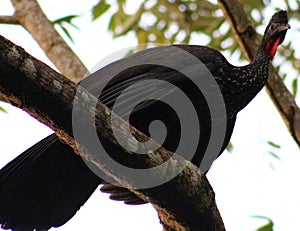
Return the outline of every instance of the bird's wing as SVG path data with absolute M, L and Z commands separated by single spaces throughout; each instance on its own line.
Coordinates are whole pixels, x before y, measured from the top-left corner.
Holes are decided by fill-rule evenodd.
M 132 106 L 133 102 L 138 102 L 145 98 L 154 98 L 164 100 L 175 91 L 182 90 L 186 95 L 194 97 L 193 102 L 199 102 L 205 100 L 198 95 L 212 94 L 215 92 L 209 92 L 213 89 L 209 86 L 210 82 L 199 82 L 203 85 L 208 85 L 208 87 L 199 89 L 198 83 L 197 79 L 203 79 L 208 80 L 223 74 L 222 65 L 226 59 L 217 51 L 213 49 L 201 46 L 196 46 L 178 45 L 176 46 L 157 47 L 142 51 L 108 65 L 94 73 L 90 76 L 82 81 L 80 85 L 87 89 L 102 101 L 107 106 L 111 108 L 117 98 L 122 97 L 118 100 L 125 106 L 123 111 L 127 113 L 128 105 Z M 140 104 L 142 109 L 156 102 L 151 101 Z M 127 89 L 130 86 L 130 90 L 123 95 L 123 91 Z M 164 51 L 168 53 L 173 52 L 171 57 L 170 55 L 164 55 Z

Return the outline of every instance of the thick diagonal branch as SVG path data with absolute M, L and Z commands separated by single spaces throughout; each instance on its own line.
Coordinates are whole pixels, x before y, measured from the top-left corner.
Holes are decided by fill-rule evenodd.
M 15 9 L 15 13 L 14 16 L 23 27 L 30 33 L 40 46 L 48 57 L 60 72 L 67 77 L 73 81 L 77 83 L 81 80 L 88 71 L 77 56 L 65 42 L 54 28 L 53 24 L 49 21 L 36 1 L 37 0 L 12 0 L 12 3 Z M 64 57 L 63 59 L 60 57 Z
M 266 85 L 267 92 L 280 114 L 287 127 L 293 138 L 300 148 L 300 110 L 295 101 L 293 96 L 286 87 L 282 80 L 272 65 L 270 69 L 270 75 Z M 248 60 L 252 60 L 261 42 L 258 36 L 252 23 L 249 19 L 241 3 L 237 0 L 218 0 L 219 5 L 223 12 L 232 29 L 235 34 L 238 41 L 245 55 Z
M 180 166 L 184 166 L 183 171 L 170 181 L 162 185 L 152 188 L 140 190 L 133 189 L 130 183 L 125 178 L 120 178 L 115 170 L 109 168 L 102 162 L 100 157 L 86 151 L 89 147 L 79 146 L 83 149 L 79 153 L 76 143 L 72 136 L 72 107 L 74 102 L 81 104 L 97 105 L 95 114 L 93 109 L 84 111 L 87 116 L 95 116 L 96 129 L 100 139 L 108 144 L 114 151 L 118 151 L 116 157 L 120 157 L 129 166 L 155 167 L 174 154 L 162 148 L 147 155 L 143 158 L 133 158 L 131 153 L 118 145 L 110 129 L 112 112 L 93 96 L 83 89 L 75 96 L 78 86 L 50 68 L 29 55 L 22 49 L 0 36 L 0 94 L 14 105 L 21 108 L 56 131 L 60 139 L 72 147 L 80 156 L 96 165 L 102 171 L 146 201 L 151 202 L 155 207 L 166 230 L 224 231 L 224 226 L 216 205 L 213 191 L 205 176 L 201 174 L 197 168 L 179 156 L 174 155 L 169 168 L 157 171 L 157 177 L 162 177 Z M 149 140 L 146 136 L 132 127 L 131 130 L 138 140 Z M 126 122 L 116 116 L 120 130 L 120 134 L 127 134 L 121 129 L 126 128 Z M 76 122 L 83 124 L 87 123 L 85 115 Z M 128 142 L 133 142 L 129 138 Z

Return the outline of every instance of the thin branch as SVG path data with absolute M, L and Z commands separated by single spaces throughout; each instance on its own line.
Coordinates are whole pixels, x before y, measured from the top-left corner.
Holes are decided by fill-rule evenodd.
M 123 186 L 129 189 L 142 199 L 152 203 L 155 207 L 166 230 L 215 231 L 224 231 L 225 229 L 214 199 L 214 193 L 205 176 L 199 172 L 198 168 L 181 157 L 162 148 L 156 150 L 142 158 L 137 158 L 129 151 L 120 147 L 111 131 L 111 116 L 117 119 L 120 134 L 127 134 L 123 129 L 127 127 L 127 123 L 113 113 L 93 96 L 83 89 L 78 92 L 78 86 L 28 54 L 22 49 L 0 36 L 0 93 L 10 102 L 14 105 L 21 108 L 56 131 L 59 138 L 72 147 L 74 151 L 85 159 L 91 162 L 99 169 L 112 177 Z M 85 116 L 80 116 L 76 122 L 85 125 L 96 126 L 96 130 L 100 139 L 110 151 L 118 154 L 113 157 L 123 161 L 125 165 L 134 167 L 143 166 L 147 168 L 155 167 L 171 157 L 169 168 L 159 169 L 155 177 L 164 177 L 179 167 L 183 167 L 183 171 L 167 183 L 156 187 L 141 190 L 133 189 L 129 182 L 115 171 L 107 167 L 100 156 L 88 152 L 89 147 L 80 146 L 82 152 L 78 152 L 76 142 L 72 136 L 72 111 L 74 102 L 83 105 L 97 105 L 96 111 L 92 109 L 84 110 Z M 130 126 L 130 130 L 138 140 L 150 140 L 146 136 Z M 94 115 L 95 122 L 85 119 Z M 132 139 L 124 138 L 131 146 Z M 78 97 L 75 97 L 76 92 Z
M 268 94 L 279 112 L 289 131 L 296 143 L 300 148 L 300 110 L 295 101 L 293 96 L 286 87 L 282 79 L 275 70 L 273 66 L 271 66 L 270 71 L 270 75 L 265 88 Z M 252 22 L 249 19 L 244 9 L 242 4 L 237 0 L 218 0 L 219 5 L 223 12 L 232 29 L 235 34 L 238 41 L 247 59 L 250 60 L 254 57 L 259 45 L 261 42 L 256 32 Z
M 19 17 L 15 14 L 11 16 L 0 16 L 0 23 L 3 24 L 12 24 L 17 25 L 21 24 L 19 22 Z
M 55 29 L 53 25 L 47 18 L 38 4 L 35 0 L 12 0 L 12 3 L 18 16 L 19 22 L 34 38 L 38 43 L 48 57 L 61 73 L 76 83 L 80 81 L 88 71 L 81 61 L 61 37 Z

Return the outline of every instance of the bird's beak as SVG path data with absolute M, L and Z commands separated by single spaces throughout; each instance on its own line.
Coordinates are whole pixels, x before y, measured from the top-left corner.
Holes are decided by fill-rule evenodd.
M 277 28 L 277 30 L 278 32 L 285 31 L 291 28 L 289 24 L 284 24 L 286 25 L 282 25 Z

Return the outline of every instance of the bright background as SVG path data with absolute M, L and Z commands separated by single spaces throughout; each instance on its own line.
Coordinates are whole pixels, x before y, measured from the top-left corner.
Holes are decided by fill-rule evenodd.
M 213 165 L 207 176 L 216 194 L 217 203 L 228 231 L 254 230 L 267 221 L 251 217 L 255 215 L 268 216 L 275 222 L 275 231 L 295 230 L 299 227 L 300 203 L 300 190 L 298 177 L 300 173 L 299 165 L 300 161 L 299 149 L 291 138 L 279 115 L 263 89 L 245 110 L 239 113 L 232 140 L 234 147 L 232 154 L 225 152 Z M 70 14 L 78 14 L 82 16 L 74 21 L 81 31 L 70 29 L 72 35 L 75 40 L 75 45 L 70 45 L 86 66 L 90 69 L 102 59 L 114 52 L 132 45 L 136 45 L 137 41 L 132 34 L 113 40 L 112 35 L 107 32 L 109 14 L 91 23 L 90 9 L 98 0 L 80 1 L 54 0 L 50 1 L 42 0 L 38 1 L 51 21 Z M 127 206 L 120 202 L 113 202 L 108 199 L 108 195 L 101 193 L 97 189 L 93 195 L 74 217 L 58 230 L 148 230 L 154 231 L 162 230 L 155 211 L 151 205 L 133 206 Z M 0 167 L 5 165 L 23 151 L 52 132 L 49 129 L 22 111 L 2 102 L 0 105 L 9 112 L 5 113 L 0 112 Z M 32 55 L 53 67 L 43 52 L 29 34 L 20 26 L 0 25 L 0 34 L 21 46 Z M 10 15 L 13 11 L 9 0 L 0 0 L 0 15 Z M 274 149 L 266 143 L 270 140 L 281 145 L 281 149 Z M 278 161 L 267 152 L 273 151 L 282 158 Z M 226 58 L 234 64 L 238 64 L 233 58 L 225 54 Z M 137 6 L 136 1 L 132 1 L 128 8 Z M 192 43 L 202 45 L 202 41 L 197 40 Z M 294 36 L 291 29 L 286 36 Z M 269 19 L 273 12 L 265 16 Z

